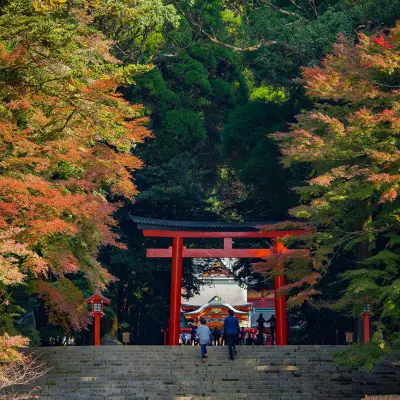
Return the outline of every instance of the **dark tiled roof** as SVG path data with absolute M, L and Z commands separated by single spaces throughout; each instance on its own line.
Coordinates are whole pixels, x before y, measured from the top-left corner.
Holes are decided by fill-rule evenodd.
M 272 224 L 272 222 L 224 222 L 216 221 L 218 222 L 206 221 L 178 221 L 155 219 L 133 216 L 129 217 L 137 224 L 139 229 L 164 230 L 180 230 L 203 231 L 227 231 L 225 230 L 234 231 L 258 231 L 263 225 Z
M 102 300 L 106 302 L 111 303 L 111 300 L 104 296 L 101 292 L 100 288 L 97 287 L 92 295 L 85 299 L 88 301 L 89 301 L 96 296 L 99 296 Z

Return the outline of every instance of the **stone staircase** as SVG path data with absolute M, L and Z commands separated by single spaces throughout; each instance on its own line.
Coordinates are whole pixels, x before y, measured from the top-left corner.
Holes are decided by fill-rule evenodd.
M 221 399 L 294 400 L 361 399 L 367 394 L 400 394 L 400 368 L 388 365 L 378 365 L 371 374 L 361 371 L 351 371 L 332 363 L 332 353 L 344 348 L 328 346 L 289 346 L 285 347 L 265 346 L 238 346 L 238 357 L 234 361 L 228 360 L 228 347 L 210 347 L 208 360 L 205 365 L 200 360 L 199 348 L 192 347 L 132 346 L 103 346 L 99 347 L 57 347 L 32 349 L 36 355 L 40 354 L 40 360 L 53 368 L 36 383 L 40 388 L 37 394 L 41 399 L 58 400 L 86 400 L 171 399 L 182 400 L 199 399 L 216 400 Z M 28 391 L 30 386 L 23 389 Z

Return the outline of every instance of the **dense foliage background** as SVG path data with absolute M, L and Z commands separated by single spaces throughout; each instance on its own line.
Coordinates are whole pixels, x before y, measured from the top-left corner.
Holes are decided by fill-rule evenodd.
M 309 243 L 316 261 L 311 267 L 297 264 L 289 278 L 289 285 L 305 277 L 304 284 L 289 287 L 296 306 L 290 312 L 292 343 L 343 343 L 345 330 L 357 331 L 360 302 L 367 295 L 377 302 L 375 317 L 379 334 L 393 344 L 398 336 L 399 280 L 397 225 L 397 174 L 397 96 L 399 61 L 396 52 L 400 42 L 397 31 L 389 32 L 400 15 L 400 0 L 99 0 L 95 2 L 72 0 L 4 0 L 0 2 L 1 84 L 1 125 L 2 129 L 1 188 L 2 243 L 14 245 L 14 251 L 4 247 L 4 266 L 12 264 L 20 275 L 10 279 L 5 272 L 0 272 L 1 316 L 0 333 L 28 335 L 34 343 L 54 343 L 67 332 L 83 344 L 88 339 L 84 298 L 96 286 L 112 281 L 105 293 L 113 302 L 104 322 L 113 332 L 131 330 L 134 343 L 161 343 L 160 329 L 168 323 L 170 261 L 145 259 L 144 248 L 151 244 L 138 232 L 128 215 L 180 220 L 283 221 L 291 214 L 310 220 L 318 233 Z M 382 176 L 361 183 L 354 167 L 367 168 L 360 162 L 359 145 L 391 156 L 367 165 L 379 175 L 387 167 L 389 206 L 379 201 L 378 192 L 386 188 L 376 186 Z M 94 214 L 70 208 L 77 193 L 89 201 L 104 201 L 104 222 L 112 240 L 119 240 L 127 246 L 102 241 L 101 228 L 93 225 Z M 261 286 L 269 286 L 272 267 L 263 265 L 254 273 L 249 260 L 236 266 L 237 280 L 245 282 L 251 274 Z M 338 135 L 342 153 L 314 151 L 319 145 L 318 139 L 301 142 L 297 133 L 310 131 L 317 136 Z M 185 262 L 183 285 L 189 295 L 200 288 L 195 274 L 208 267 Z M 364 46 L 371 42 L 370 57 L 381 54 L 380 64 L 363 66 L 355 46 Z M 48 204 L 38 211 L 33 207 L 51 197 L 49 191 L 61 191 L 69 204 Z M 331 80 L 323 87 L 321 60 L 332 52 L 339 36 L 345 46 L 322 65 Z M 21 204 L 9 182 L 23 182 L 28 210 Z M 66 151 L 78 150 L 86 146 L 89 152 L 53 159 L 43 149 L 58 155 Z M 327 214 L 315 205 L 328 196 L 336 202 Z M 30 256 L 47 261 L 40 270 L 25 267 Z M 379 121 L 379 133 L 368 117 L 388 110 L 392 113 Z M 351 135 L 334 128 L 333 117 L 342 124 L 349 120 Z M 29 211 L 42 223 L 36 225 L 35 236 L 30 234 Z M 50 186 L 41 188 L 27 182 L 31 175 Z M 61 309 L 65 293 L 74 293 L 74 300 Z M 393 217 L 377 225 L 372 222 L 383 213 Z M 144 163 L 128 164 L 127 156 L 132 153 Z M 360 93 L 377 89 L 379 95 L 365 99 Z M 328 174 L 334 189 L 317 179 Z M 50 231 L 49 215 L 58 221 Z M 126 155 L 117 159 L 103 152 Z M 74 313 L 80 303 L 82 316 Z M 385 294 L 376 289 L 383 284 Z

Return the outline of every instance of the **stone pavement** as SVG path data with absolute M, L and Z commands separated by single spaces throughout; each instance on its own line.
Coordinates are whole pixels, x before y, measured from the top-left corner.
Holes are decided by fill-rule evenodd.
M 200 361 L 199 348 L 191 347 L 143 346 L 89 346 L 87 347 L 58 347 L 30 349 L 36 354 L 41 354 L 40 359 L 52 368 L 49 373 L 38 381 L 40 398 L 46 400 L 143 400 L 164 399 L 187 400 L 201 399 L 206 400 L 233 399 L 276 400 L 296 400 L 361 399 L 366 394 L 400 394 L 400 369 L 389 365 L 378 365 L 371 374 L 361 371 L 351 371 L 332 362 L 332 352 L 343 349 L 338 346 L 288 346 L 284 347 L 266 346 L 238 346 L 238 355 L 235 361 L 228 360 L 228 347 L 209 347 L 209 360 L 204 364 Z

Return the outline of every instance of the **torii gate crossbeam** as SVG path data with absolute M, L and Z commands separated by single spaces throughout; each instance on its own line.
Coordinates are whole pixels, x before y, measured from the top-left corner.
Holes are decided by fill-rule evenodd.
M 225 223 L 204 223 L 154 220 L 138 217 L 132 217 L 139 229 L 143 229 L 143 235 L 147 237 L 160 237 L 172 239 L 172 247 L 157 249 L 147 249 L 147 258 L 172 258 L 170 306 L 169 333 L 168 344 L 174 346 L 179 344 L 182 274 L 182 258 L 267 258 L 277 254 L 286 254 L 300 251 L 287 249 L 279 239 L 291 236 L 298 236 L 312 233 L 308 230 L 289 230 L 253 231 L 268 223 L 249 223 L 245 224 Z M 283 262 L 279 267 L 279 273 L 274 279 L 276 326 L 276 345 L 287 345 L 286 297 L 281 289 L 284 285 L 284 267 Z M 259 249 L 233 249 L 232 238 L 267 238 L 272 239 L 273 248 Z M 224 238 L 224 245 L 223 249 L 201 249 L 185 248 L 184 243 L 184 238 Z M 204 228 L 212 227 L 217 230 L 220 226 L 221 231 L 204 230 Z M 221 230 L 226 227 L 234 229 L 231 230 Z

